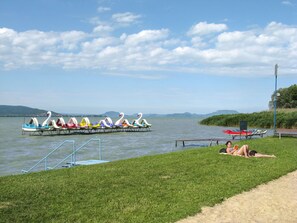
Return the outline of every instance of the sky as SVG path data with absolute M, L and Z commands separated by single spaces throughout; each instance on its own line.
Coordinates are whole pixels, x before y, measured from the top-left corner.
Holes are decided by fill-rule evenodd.
M 251 0 L 247 1 L 231 0 L 72 0 L 0 0 L 0 105 L 21 105 L 64 113 L 76 113 L 99 114 L 109 111 L 115 111 L 133 114 L 138 112 L 163 114 L 188 112 L 202 114 L 225 109 L 247 113 L 267 110 L 275 85 L 275 64 L 278 64 L 277 88 L 285 88 L 297 83 L 297 0 Z

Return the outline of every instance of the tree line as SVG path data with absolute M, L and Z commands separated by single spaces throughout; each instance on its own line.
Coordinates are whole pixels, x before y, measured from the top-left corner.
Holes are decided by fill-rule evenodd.
M 239 128 L 240 121 L 247 121 L 248 125 L 248 128 L 273 128 L 273 111 L 265 111 L 261 112 L 257 112 L 249 114 L 239 114 L 223 115 L 213 116 L 202 120 L 199 124 L 207 125 L 224 126 L 235 127 Z M 288 111 L 277 111 L 276 127 L 279 128 L 293 129 L 297 129 L 297 111 L 294 110 L 290 112 Z
M 281 88 L 277 90 L 277 100 L 276 107 L 279 108 L 297 108 L 297 85 L 295 84 L 287 88 Z M 269 109 L 273 109 L 274 107 L 274 102 L 273 104 L 274 98 L 274 92 L 271 96 L 271 100 L 269 102 Z

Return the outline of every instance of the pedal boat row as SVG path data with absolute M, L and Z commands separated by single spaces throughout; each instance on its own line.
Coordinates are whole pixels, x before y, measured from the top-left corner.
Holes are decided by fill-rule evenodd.
M 124 119 L 124 114 L 122 111 L 119 115 L 119 119 L 114 123 L 110 117 L 106 117 L 106 118 L 94 123 L 91 123 L 88 117 L 84 117 L 79 123 L 75 117 L 71 117 L 67 123 L 65 121 L 63 117 L 58 118 L 57 120 L 51 119 L 51 113 L 49 110 L 47 113 L 47 119 L 40 125 L 36 117 L 31 118 L 28 123 L 22 125 L 22 130 L 25 132 L 47 131 L 64 130 L 84 130 L 89 129 L 87 130 L 98 129 L 134 129 L 145 128 L 149 128 L 152 126 L 145 120 L 147 119 L 142 119 L 142 113 L 138 113 L 137 118 L 130 123 L 127 119 Z

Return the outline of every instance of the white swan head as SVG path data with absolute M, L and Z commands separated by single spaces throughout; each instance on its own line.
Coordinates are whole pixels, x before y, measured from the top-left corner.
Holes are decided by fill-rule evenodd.
M 122 121 L 124 117 L 124 113 L 122 111 L 119 115 L 120 118 L 115 122 L 115 126 L 120 126 L 122 123 Z
M 44 126 L 48 124 L 49 119 L 50 119 L 52 114 L 51 111 L 48 111 L 47 114 L 47 118 L 42 124 L 42 126 Z
M 141 122 L 140 121 L 140 120 L 142 117 L 142 113 L 138 113 L 137 115 L 137 119 L 134 121 L 137 123 Z M 139 125 L 140 125 L 141 124 L 139 124 Z

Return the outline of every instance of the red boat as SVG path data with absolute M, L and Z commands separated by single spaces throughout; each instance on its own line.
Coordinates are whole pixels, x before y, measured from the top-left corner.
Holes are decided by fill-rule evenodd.
M 233 135 L 252 135 L 253 133 L 253 131 L 239 130 L 224 130 L 222 131 L 226 134 Z
M 242 136 L 248 138 L 248 137 L 252 137 L 254 134 L 254 132 L 253 131 L 241 130 L 223 130 L 224 133 L 229 135 L 232 136 L 232 139 L 235 139 L 236 136 L 240 136 L 240 137 Z

